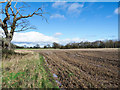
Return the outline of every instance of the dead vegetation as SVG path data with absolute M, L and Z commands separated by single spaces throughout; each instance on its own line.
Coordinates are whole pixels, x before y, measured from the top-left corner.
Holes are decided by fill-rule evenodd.
M 45 62 L 43 56 L 42 57 L 39 53 L 25 52 L 14 53 L 10 52 L 13 54 L 7 54 L 3 56 L 2 61 L 2 76 L 3 74 L 2 81 L 2 88 L 58 88 L 56 83 L 53 78 L 51 74 L 50 76 L 51 73 L 48 73 L 46 70 Z M 48 69 L 47 69 L 48 71 L 50 70 Z M 48 77 L 49 76 L 51 77 Z

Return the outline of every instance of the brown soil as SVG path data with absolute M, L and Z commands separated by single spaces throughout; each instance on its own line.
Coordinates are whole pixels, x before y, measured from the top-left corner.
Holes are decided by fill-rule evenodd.
M 34 52 L 38 52 L 45 57 L 45 58 L 52 73 L 55 73 L 58 77 L 58 81 L 63 85 L 60 87 L 65 88 L 117 88 L 119 84 L 118 72 L 119 64 L 118 66 L 119 61 L 118 56 L 118 50 L 116 49 L 110 49 L 112 50 L 106 49 L 81 49 L 75 50 L 75 49 L 73 50 L 34 50 Z

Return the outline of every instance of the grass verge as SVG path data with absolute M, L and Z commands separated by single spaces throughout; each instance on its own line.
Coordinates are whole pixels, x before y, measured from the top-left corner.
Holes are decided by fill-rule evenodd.
M 46 71 L 46 68 L 48 68 L 45 64 L 45 62 L 43 56 L 42 56 L 38 54 L 28 54 L 24 56 L 22 54 L 17 56 L 12 55 L 11 58 L 4 60 L 3 61 L 3 69 L 2 76 L 3 74 L 2 83 L 2 88 L 58 88 L 58 87 L 50 72 Z

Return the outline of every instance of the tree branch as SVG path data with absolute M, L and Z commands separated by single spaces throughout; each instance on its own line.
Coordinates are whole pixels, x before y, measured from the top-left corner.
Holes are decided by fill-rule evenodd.
M 3 0 L 5 1 L 0 2 L 0 3 L 4 3 L 8 0 Z
M 5 25 L 6 23 L 6 21 L 10 19 L 10 16 L 8 12 L 8 8 L 11 6 L 11 2 L 8 2 L 5 8 L 5 13 L 6 17 L 3 21 Z
M 1 25 L 3 30 L 4 30 L 6 37 L 10 38 L 12 39 L 14 32 L 18 32 L 27 30 L 28 29 L 35 29 L 35 28 L 29 25 L 28 26 L 28 22 L 27 19 L 26 20 L 22 20 L 23 18 L 28 18 L 33 16 L 36 15 L 43 17 L 41 18 L 46 18 L 43 16 L 44 12 L 43 13 L 42 8 L 39 8 L 31 14 L 31 13 L 27 15 L 22 15 L 20 12 L 20 10 L 23 10 L 20 8 L 24 8 L 24 5 L 18 8 L 17 8 L 16 4 L 17 6 L 17 1 L 12 8 L 11 4 L 12 0 L 7 0 L 7 5 L 6 5 L 3 13 L 3 9 L 2 8 L 2 13 L 6 14 L 4 15 L 6 16 L 3 20 L 3 22 L 0 18 L 0 23 Z M 11 28 L 10 34 L 8 31 L 9 28 Z M 8 33 L 9 34 L 11 35 L 10 37 L 9 37 Z M 10 13 L 8 12 L 9 10 L 10 8 Z M 20 19 L 21 20 L 23 21 L 21 23 Z M 9 20 L 13 19 L 12 20 L 12 21 Z M 46 20 L 47 22 L 47 19 Z
M 41 8 L 37 8 L 39 9 L 33 13 L 30 15 L 30 14 L 26 16 L 22 16 L 22 15 L 16 19 L 16 21 L 21 19 L 24 18 L 32 17 L 33 15 L 37 15 L 42 16 L 42 13 L 37 13 L 40 9 L 42 12 L 42 9 Z
M 11 1 L 12 0 L 8 1 L 7 5 L 5 7 L 5 14 L 6 16 L 4 20 L 3 19 L 4 26 L 2 26 L 3 29 L 5 33 L 6 37 L 8 37 L 8 31 L 7 26 L 7 22 L 10 18 L 10 14 L 8 13 L 8 9 L 11 5 Z
M 1 27 L 5 25 L 4 24 L 0 18 L 0 20 L 1 26 L 0 24 Z
M 4 10 L 5 11 L 6 10 L 2 8 L 1 10 L 0 8 L 0 13 L 3 14 L 5 14 Z
M 19 12 L 16 7 L 17 3 L 17 1 L 14 6 L 14 7 L 16 10 L 16 15 L 15 15 L 16 17 Z
M 19 30 L 13 32 L 18 32 L 25 31 L 29 29 L 37 29 L 32 27 L 29 27 L 25 28 L 27 27 L 23 27 Z
M 13 16 L 15 16 L 15 14 L 11 6 L 10 5 L 10 9 L 11 11 Z

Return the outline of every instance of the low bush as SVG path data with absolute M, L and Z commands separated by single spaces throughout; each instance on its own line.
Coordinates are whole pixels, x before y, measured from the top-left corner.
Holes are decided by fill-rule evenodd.
M 11 55 L 15 53 L 14 50 L 2 49 L 2 54 L 5 55 L 3 54 Z

